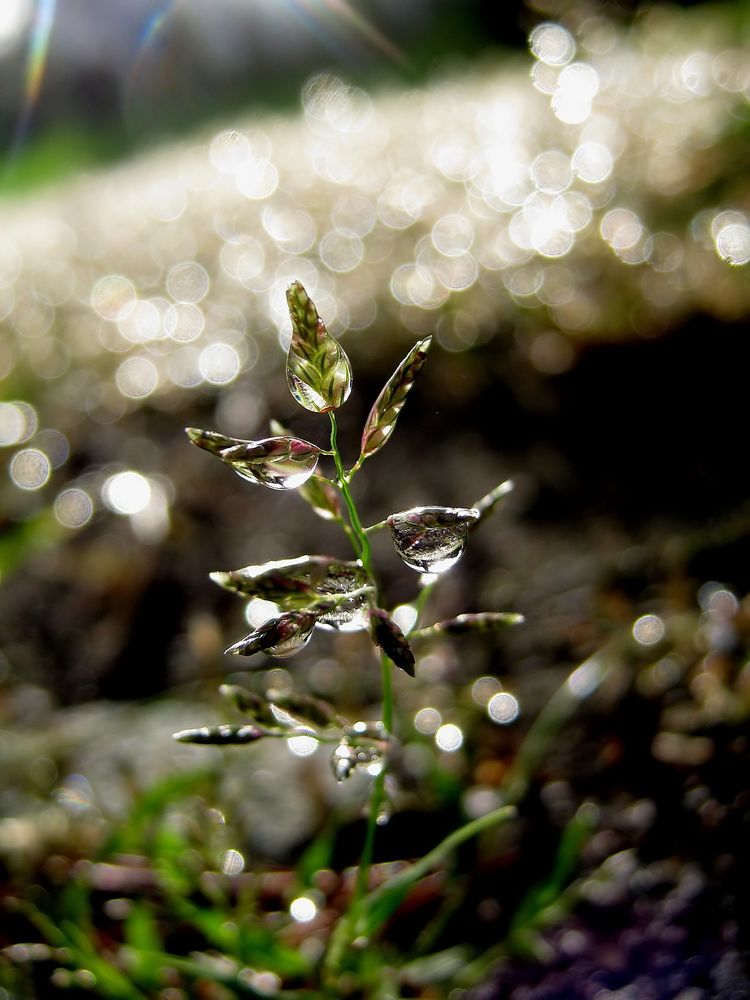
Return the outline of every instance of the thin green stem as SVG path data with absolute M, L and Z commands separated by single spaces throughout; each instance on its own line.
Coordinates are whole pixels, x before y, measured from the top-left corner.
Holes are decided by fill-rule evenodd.
M 337 441 L 338 429 L 334 411 L 329 411 L 331 430 L 330 442 L 337 474 L 337 484 L 345 504 L 353 534 L 352 538 L 357 554 L 370 578 L 375 582 L 375 577 L 369 540 L 362 525 L 361 521 L 349 488 L 349 479 L 343 464 Z
M 345 950 L 351 941 L 352 931 L 356 927 L 361 906 L 367 892 L 372 865 L 378 821 L 385 798 L 385 785 L 387 770 L 387 757 L 380 771 L 374 779 L 370 799 L 367 824 L 352 901 L 331 942 L 326 962 L 326 970 L 331 975 L 338 969 Z M 362 523 L 349 487 L 350 478 L 358 466 L 346 473 L 338 446 L 338 429 L 334 413 L 329 411 L 331 427 L 331 450 L 336 468 L 337 478 L 336 482 L 347 510 L 349 534 L 356 552 L 375 590 L 375 598 L 377 602 L 377 580 L 374 570 L 370 543 Z M 393 728 L 393 702 L 392 665 L 390 660 L 384 653 L 381 657 L 382 698 L 382 719 L 385 730 L 389 735 Z
M 365 533 L 369 534 L 376 531 L 381 530 L 387 526 L 389 520 L 386 519 L 364 528 Z

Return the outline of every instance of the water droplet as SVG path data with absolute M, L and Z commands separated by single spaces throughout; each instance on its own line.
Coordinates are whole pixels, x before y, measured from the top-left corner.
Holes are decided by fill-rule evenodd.
M 309 631 L 305 631 L 299 632 L 288 638 L 266 649 L 265 652 L 279 658 L 287 658 L 293 655 L 307 645 L 311 637 L 313 630 L 312 626 Z
M 368 627 L 368 594 L 360 594 L 338 605 L 317 620 L 320 625 L 331 627 L 344 632 L 358 631 Z M 321 595 L 339 595 L 358 590 L 367 585 L 368 579 L 364 569 L 356 565 L 333 562 L 329 565 L 323 578 L 316 588 Z
M 331 759 L 331 765 L 334 776 L 337 781 L 341 782 L 350 775 L 357 765 L 358 759 L 356 750 L 346 742 L 342 742 L 335 749 Z
M 198 428 L 186 428 L 187 433 L 192 443 L 218 456 L 230 466 L 239 476 L 247 481 L 274 489 L 287 490 L 294 489 L 304 484 L 315 471 L 320 453 L 320 448 L 304 440 L 286 436 L 274 437 L 255 441 L 230 438 L 216 432 L 202 430 Z
M 421 573 L 439 574 L 446 571 L 456 564 L 463 552 L 467 541 L 469 528 L 479 517 L 479 512 L 474 509 L 438 507 L 418 507 L 410 510 L 391 515 L 388 519 L 396 549 L 403 560 L 409 567 Z
M 287 738 L 287 745 L 290 751 L 294 756 L 301 757 L 308 757 L 312 755 L 317 751 L 319 744 L 317 740 L 311 736 L 303 734 Z

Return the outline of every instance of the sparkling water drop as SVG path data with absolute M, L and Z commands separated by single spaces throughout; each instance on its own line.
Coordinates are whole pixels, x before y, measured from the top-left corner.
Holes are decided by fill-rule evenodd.
M 268 654 L 280 658 L 286 658 L 290 657 L 302 649 L 309 641 L 312 635 L 314 626 L 311 626 L 309 630 L 299 632 L 264 650 Z
M 318 624 L 346 632 L 361 630 L 368 627 L 368 594 L 359 594 L 351 599 L 337 605 L 318 619 Z M 340 595 L 359 590 L 367 585 L 368 580 L 367 575 L 363 568 L 355 564 L 348 564 L 333 562 L 327 569 L 324 577 L 316 588 L 323 595 Z
M 418 507 L 410 510 L 391 515 L 388 519 L 396 549 L 403 560 L 409 567 L 421 573 L 441 574 L 451 568 L 461 557 L 467 541 L 469 528 L 479 517 L 479 512 L 472 508 Z

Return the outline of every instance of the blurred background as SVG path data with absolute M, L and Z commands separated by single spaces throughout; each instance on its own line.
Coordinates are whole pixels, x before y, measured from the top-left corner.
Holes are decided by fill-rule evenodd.
M 250 487 L 187 442 L 185 425 L 245 438 L 267 437 L 271 417 L 325 448 L 327 422 L 298 409 L 285 387 L 286 285 L 300 279 L 354 364 L 354 393 L 340 413 L 342 451 L 354 462 L 361 428 L 378 390 L 416 339 L 433 334 L 432 354 L 389 443 L 355 482 L 366 522 L 418 504 L 469 505 L 507 477 L 516 490 L 432 596 L 431 619 L 477 610 L 521 611 L 527 623 L 498 637 L 430 648 L 418 662 L 416 682 L 398 678 L 400 737 L 406 748 L 382 857 L 409 858 L 424 852 L 423 816 L 444 829 L 494 806 L 523 734 L 571 669 L 615 635 L 632 641 L 607 691 L 551 750 L 496 877 L 518 902 L 582 805 L 597 809 L 596 832 L 580 854 L 580 895 L 540 950 L 518 948 L 485 996 L 528 996 L 547 979 L 548 997 L 594 996 L 572 982 L 576 946 L 595 956 L 598 989 L 636 988 L 636 997 L 749 997 L 738 885 L 748 818 L 746 726 L 750 696 L 747 472 L 740 431 L 746 420 L 747 322 L 750 311 L 750 7 L 746 2 L 674 4 L 572 0 L 211 0 L 4 0 L 0 16 L 0 847 L 6 897 L 45 909 L 79 869 L 74 864 L 149 849 L 131 836 L 134 811 L 157 782 L 203 870 L 276 866 L 292 865 L 337 810 L 333 868 L 356 861 L 367 779 L 335 785 L 324 754 L 299 755 L 263 745 L 232 753 L 174 744 L 172 731 L 226 718 L 214 690 L 230 671 L 221 651 L 248 629 L 241 604 L 210 583 L 208 572 L 316 552 L 349 558 L 345 543 L 298 498 Z M 322 632 L 298 658 L 241 675 L 256 690 L 288 688 L 331 699 L 352 718 L 377 718 L 378 676 L 362 637 Z M 51 978 L 49 955 L 33 973 L 8 949 L 31 933 L 20 917 L 0 940 L 9 997 L 94 987 Z M 513 919 L 499 888 L 463 903 L 488 944 L 507 935 Z M 652 951 L 611 970 L 602 955 L 635 924 L 676 927 L 671 939 L 654 930 Z M 390 607 L 412 600 L 416 582 L 379 535 L 375 544 Z M 658 986 L 654 952 L 680 966 L 698 954 L 703 964 Z M 610 896 L 586 895 L 586 876 L 608 864 Z M 499 692 L 511 697 L 501 717 L 487 708 Z M 187 816 L 223 816 L 187 831 Z M 116 912 L 95 918 L 113 937 Z

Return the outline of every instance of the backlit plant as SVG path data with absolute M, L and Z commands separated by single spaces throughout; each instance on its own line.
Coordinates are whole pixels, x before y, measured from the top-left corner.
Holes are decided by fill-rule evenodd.
M 296 490 L 321 518 L 338 523 L 353 546 L 353 560 L 313 554 L 210 574 L 215 583 L 250 600 L 259 598 L 274 604 L 279 612 L 226 649 L 231 655 L 289 657 L 301 650 L 319 627 L 345 631 L 368 630 L 382 662 L 382 719 L 348 723 L 330 703 L 304 694 L 269 692 L 266 697 L 232 684 L 220 690 L 244 716 L 242 724 L 196 728 L 174 734 L 182 742 L 223 745 L 251 743 L 263 738 L 306 735 L 334 747 L 330 764 L 339 782 L 361 767 L 373 776 L 367 828 L 350 915 L 356 912 L 367 890 L 376 828 L 385 804 L 385 783 L 394 728 L 392 667 L 415 676 L 414 643 L 436 635 L 500 629 L 523 620 L 520 615 L 503 611 L 468 614 L 426 625 L 418 621 L 435 580 L 459 561 L 470 535 L 513 486 L 505 481 L 470 507 L 423 506 L 396 512 L 365 528 L 349 487 L 354 476 L 389 441 L 408 395 L 427 358 L 431 338 L 418 341 L 393 372 L 372 406 L 362 432 L 359 456 L 348 470 L 339 449 L 336 410 L 348 399 L 352 386 L 351 364 L 344 350 L 328 330 L 302 285 L 295 281 L 286 292 L 292 326 L 286 369 L 289 390 L 299 406 L 330 418 L 330 448 L 296 437 L 274 422 L 272 437 L 242 441 L 213 431 L 186 429 L 193 444 L 217 456 L 244 480 L 278 490 Z M 406 565 L 419 574 L 411 625 L 403 629 L 381 604 L 381 585 L 371 554 L 370 533 L 388 528 L 397 552 Z M 333 460 L 334 472 L 330 478 L 317 472 L 321 458 Z M 354 923 L 338 935 L 338 951 L 357 931 Z

